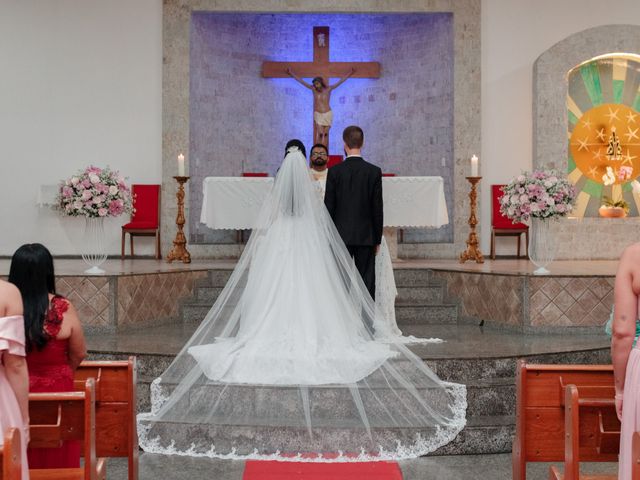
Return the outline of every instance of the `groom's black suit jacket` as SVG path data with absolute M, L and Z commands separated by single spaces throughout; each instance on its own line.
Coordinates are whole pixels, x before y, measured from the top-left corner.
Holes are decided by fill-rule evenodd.
M 368 163 L 361 157 L 347 157 L 342 163 L 334 166 L 328 170 L 325 195 L 325 205 L 339 232 L 345 244 L 349 246 L 370 246 L 379 245 L 382 237 L 383 225 L 382 173 L 380 168 Z

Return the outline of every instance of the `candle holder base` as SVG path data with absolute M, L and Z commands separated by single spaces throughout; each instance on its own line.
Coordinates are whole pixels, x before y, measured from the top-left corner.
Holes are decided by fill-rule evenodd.
M 179 183 L 178 191 L 176 194 L 178 206 L 178 213 L 176 219 L 176 224 L 178 228 L 175 239 L 173 242 L 173 247 L 165 259 L 169 264 L 174 260 L 182 261 L 184 263 L 191 263 L 191 259 L 190 254 L 186 248 L 187 241 L 183 231 L 183 227 L 185 223 L 184 208 L 184 196 L 185 198 L 184 184 L 191 178 L 187 176 L 175 176 L 174 179 Z

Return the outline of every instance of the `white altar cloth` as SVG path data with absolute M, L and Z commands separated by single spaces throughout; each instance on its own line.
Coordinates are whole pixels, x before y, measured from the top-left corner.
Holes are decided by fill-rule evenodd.
M 212 229 L 230 229 L 234 230 L 251 229 L 254 225 L 264 199 L 272 187 L 274 178 L 246 177 L 206 177 L 203 182 L 203 199 L 200 222 Z M 445 199 L 442 177 L 383 177 L 384 227 L 439 227 L 449 222 Z

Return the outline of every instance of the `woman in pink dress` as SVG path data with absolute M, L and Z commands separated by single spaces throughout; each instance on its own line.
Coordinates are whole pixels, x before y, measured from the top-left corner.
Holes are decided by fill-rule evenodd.
M 638 303 L 640 299 L 640 242 L 626 248 L 621 257 L 616 276 L 614 292 L 614 309 L 613 330 L 611 350 L 615 381 L 615 401 L 618 418 L 622 421 L 619 463 L 619 479 L 631 480 L 632 470 L 632 436 L 635 431 L 640 431 L 640 345 L 633 346 L 636 330 L 636 324 L 638 317 Z
M 22 466 L 22 480 L 29 479 L 26 451 L 26 447 L 28 440 L 28 386 L 29 382 L 25 354 L 25 340 L 22 303 L 20 293 L 16 287 L 0 279 L 0 446 L 2 446 L 6 430 L 14 427 L 19 429 L 21 434 Z
M 24 306 L 24 317 L 29 375 L 29 391 L 34 392 L 62 392 L 74 390 L 73 372 L 86 356 L 86 348 L 82 328 L 75 309 L 69 301 L 55 292 L 55 281 L 53 259 L 49 251 L 42 244 L 28 244 L 22 246 L 14 253 L 10 268 L 9 281 L 19 288 Z M 77 442 L 66 442 L 59 448 L 29 448 L 28 455 L 30 468 L 79 468 L 81 444 Z

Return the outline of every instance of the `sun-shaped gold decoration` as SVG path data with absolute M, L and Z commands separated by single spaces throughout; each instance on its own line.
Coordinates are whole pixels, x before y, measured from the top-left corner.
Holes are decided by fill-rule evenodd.
M 628 106 L 620 104 L 606 104 L 593 108 L 584 113 L 574 128 L 570 140 L 570 150 L 576 165 L 585 176 L 599 183 L 612 184 L 622 184 L 640 175 L 640 114 Z M 602 178 L 613 172 L 612 182 L 608 182 Z M 606 169 L 611 166 L 611 170 Z

